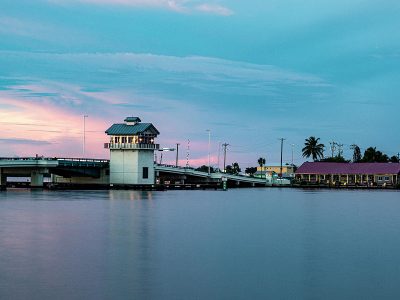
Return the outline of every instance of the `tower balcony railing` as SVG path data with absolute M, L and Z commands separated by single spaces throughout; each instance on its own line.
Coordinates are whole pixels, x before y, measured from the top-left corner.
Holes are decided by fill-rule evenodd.
M 160 146 L 159 144 L 141 144 L 121 143 L 105 143 L 104 146 L 105 149 L 119 149 L 123 150 L 127 149 L 138 150 L 158 150 Z

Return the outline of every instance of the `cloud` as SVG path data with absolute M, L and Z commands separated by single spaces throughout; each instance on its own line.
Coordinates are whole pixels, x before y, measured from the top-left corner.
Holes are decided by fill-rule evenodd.
M 204 3 L 205 4 L 203 4 L 196 6 L 196 10 L 206 13 L 214 14 L 224 16 L 228 16 L 233 15 L 234 12 L 230 9 L 221 5 Z
M 233 14 L 232 10 L 228 8 L 218 4 L 206 3 L 195 5 L 196 1 L 190 0 L 48 0 L 51 2 L 61 4 L 77 3 L 77 2 L 96 5 L 102 5 L 125 6 L 136 7 L 159 8 L 166 9 L 182 13 L 190 13 L 195 11 L 199 11 L 205 13 L 218 15 L 225 16 L 229 16 Z
M 304 88 L 314 88 L 317 95 L 324 95 L 320 92 L 330 86 L 325 80 L 312 74 L 303 73 L 270 65 L 256 64 L 210 57 L 190 56 L 184 57 L 160 55 L 133 53 L 83 53 L 67 54 L 10 52 L 1 52 L 0 64 L 13 65 L 13 77 L 8 77 L 0 71 L 0 85 L 10 90 L 24 94 L 32 98 L 45 97 L 59 101 L 55 94 L 62 89 L 70 93 L 63 98 L 62 102 L 77 106 L 86 101 L 100 100 L 104 102 L 123 106 L 128 104 L 153 107 L 151 98 L 163 97 L 176 98 L 177 94 L 188 93 L 194 96 L 213 91 L 227 95 L 263 96 L 267 95 L 276 96 L 288 93 L 302 93 Z M 45 80 L 47 89 L 36 89 L 37 83 Z M 21 63 L 21 57 L 30 61 L 29 65 Z M 118 91 L 119 95 L 109 96 L 109 91 Z M 22 84 L 25 78 L 28 84 Z M 44 61 L 52 63 L 43 65 Z
M 198 164 L 206 152 L 207 138 L 205 129 L 211 127 L 213 141 L 227 141 L 234 144 L 243 143 L 243 135 L 248 139 L 257 138 L 260 127 L 254 124 L 253 120 L 262 120 L 264 114 L 269 113 L 269 122 L 257 122 L 265 129 L 273 120 L 276 109 L 292 105 L 285 95 L 296 95 L 315 90 L 326 90 L 329 84 L 317 76 L 285 69 L 270 65 L 262 65 L 210 57 L 190 56 L 185 57 L 132 53 L 35 53 L 2 51 L 0 57 L 0 62 L 5 68 L 0 69 L 0 83 L 5 89 L 0 91 L 0 128 L 3 139 L 29 139 L 43 141 L 43 145 L 32 145 L 28 147 L 7 147 L 2 143 L 0 149 L 5 153 L 22 155 L 77 156 L 82 156 L 82 116 L 87 113 L 87 156 L 107 158 L 107 152 L 102 146 L 108 139 L 104 132 L 112 123 L 121 122 L 127 115 L 139 115 L 144 122 L 153 122 L 161 133 L 158 141 L 164 146 L 173 147 L 176 142 L 186 146 L 187 138 L 191 140 L 191 159 Z M 303 106 L 305 101 L 300 97 L 295 105 Z M 227 123 L 236 128 L 233 132 L 226 129 Z M 249 118 L 251 122 L 242 121 Z
M 112 5 L 142 7 L 146 7 L 165 8 L 176 11 L 185 11 L 184 3 L 187 1 L 175 0 L 76 0 L 75 2 L 79 2 L 91 4 L 102 5 Z M 59 0 L 65 2 L 65 1 Z
M 43 141 L 30 139 L 24 139 L 6 138 L 0 138 L 0 143 L 8 144 L 21 145 L 50 145 L 51 143 L 47 141 Z

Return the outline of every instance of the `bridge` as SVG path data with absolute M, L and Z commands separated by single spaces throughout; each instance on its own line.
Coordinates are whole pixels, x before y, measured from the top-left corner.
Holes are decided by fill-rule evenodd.
M 70 178 L 74 177 L 85 178 L 101 178 L 103 170 L 109 167 L 109 160 L 93 159 L 71 158 L 52 158 L 37 156 L 35 157 L 4 157 L 0 158 L 0 186 L 5 186 L 7 181 L 7 177 L 31 177 L 31 187 L 43 187 L 44 176 L 52 174 L 64 178 Z
M 109 186 L 109 169 L 110 161 L 103 159 L 41 157 L 38 156 L 34 157 L 6 157 L 0 158 L 0 186 L 5 186 L 7 182 L 7 177 L 31 177 L 31 187 L 43 187 L 44 179 L 45 176 L 52 176 L 52 184 L 100 185 Z M 247 176 L 222 173 L 212 173 L 202 172 L 189 167 L 179 167 L 168 165 L 154 164 L 158 184 L 190 184 L 211 185 L 216 186 L 226 180 L 230 185 L 243 186 L 266 186 L 266 180 Z
M 157 177 L 164 181 L 173 181 L 183 183 L 207 183 L 212 184 L 220 183 L 225 180 L 230 184 L 250 186 L 266 186 L 267 184 L 266 179 L 257 178 L 248 176 L 240 175 L 236 175 L 218 172 L 209 174 L 205 172 L 198 171 L 193 168 L 187 167 L 183 167 L 168 165 L 162 165 L 158 164 L 155 166 L 155 170 L 158 175 Z

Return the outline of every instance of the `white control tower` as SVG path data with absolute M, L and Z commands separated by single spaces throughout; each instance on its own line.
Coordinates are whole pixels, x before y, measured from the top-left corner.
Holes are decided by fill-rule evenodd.
M 159 144 L 155 144 L 155 138 L 161 133 L 150 123 L 142 123 L 139 117 L 128 117 L 123 121 L 126 123 L 120 123 L 114 124 L 104 132 L 110 137 L 110 142 L 105 144 L 105 148 L 110 149 L 110 184 L 117 185 L 151 185 L 155 183 L 154 158 L 154 151 L 159 149 Z

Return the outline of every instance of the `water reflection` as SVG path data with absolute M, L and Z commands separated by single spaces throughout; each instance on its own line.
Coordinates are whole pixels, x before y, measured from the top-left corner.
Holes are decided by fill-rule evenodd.
M 151 278 L 154 278 L 154 240 L 156 236 L 154 225 L 154 217 L 152 213 L 154 209 L 153 197 L 153 193 L 149 191 L 135 191 L 111 190 L 109 193 L 110 200 L 109 221 L 109 239 L 107 244 L 110 258 L 109 265 L 109 280 L 110 284 L 108 293 L 112 296 L 122 286 L 130 287 L 125 292 L 129 294 L 135 294 L 140 295 L 146 299 L 151 299 Z M 122 211 L 120 205 L 120 201 L 130 200 L 128 206 Z
M 396 280 L 400 275 L 400 243 L 398 239 L 400 229 L 398 192 L 385 192 L 309 191 L 278 189 L 243 189 L 225 192 L 203 191 L 179 191 L 159 192 L 115 190 L 111 191 L 9 191 L 0 195 L 0 299 L 266 299 L 336 299 L 393 298 L 400 293 Z

